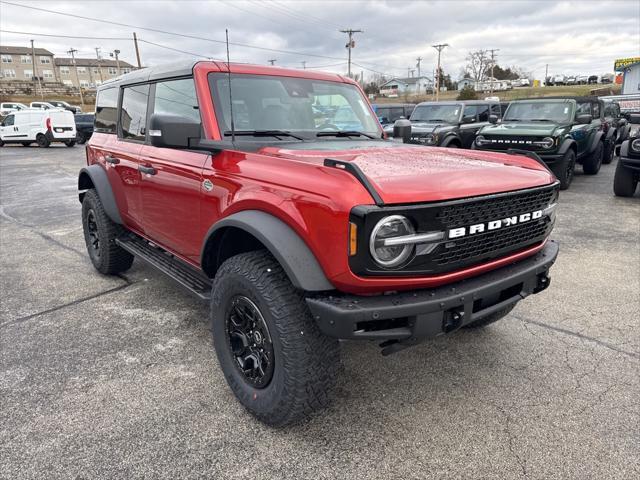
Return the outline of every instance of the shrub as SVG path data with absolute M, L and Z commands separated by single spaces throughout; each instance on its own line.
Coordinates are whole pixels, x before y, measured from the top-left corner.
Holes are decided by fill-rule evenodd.
M 466 85 L 460 92 L 457 98 L 457 100 L 476 100 L 477 98 L 477 94 L 473 87 L 469 85 Z

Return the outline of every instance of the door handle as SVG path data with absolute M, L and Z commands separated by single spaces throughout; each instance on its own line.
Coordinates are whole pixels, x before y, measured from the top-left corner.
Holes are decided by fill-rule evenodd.
M 138 170 L 143 173 L 150 175 L 155 175 L 157 171 L 156 170 L 155 168 L 147 166 L 144 166 L 140 165 L 139 167 L 138 165 Z
M 108 155 L 104 157 L 106 162 L 112 164 L 119 164 L 120 162 L 120 160 L 118 158 Z

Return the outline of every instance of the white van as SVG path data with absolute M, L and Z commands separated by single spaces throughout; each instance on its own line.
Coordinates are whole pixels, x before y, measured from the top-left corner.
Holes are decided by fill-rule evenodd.
M 0 146 L 11 143 L 17 143 L 28 146 L 35 142 L 41 147 L 48 147 L 53 142 L 61 142 L 72 148 L 76 142 L 76 130 L 74 114 L 69 111 L 61 109 L 45 110 L 31 109 L 12 112 L 0 123 Z

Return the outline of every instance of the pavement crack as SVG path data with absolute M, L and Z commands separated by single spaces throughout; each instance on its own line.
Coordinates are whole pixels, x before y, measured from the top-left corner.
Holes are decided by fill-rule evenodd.
M 117 275 L 127 283 L 95 294 L 80 298 L 70 302 L 38 312 L 14 319 L 5 322 L 0 324 L 0 328 L 25 322 L 38 317 L 69 307 L 73 306 L 113 293 L 123 290 L 137 283 L 129 281 L 124 275 Z
M 640 354 L 622 349 L 610 343 L 576 332 L 570 330 L 529 319 L 521 317 L 517 315 L 511 315 L 515 318 L 527 324 L 531 324 L 560 333 L 578 338 L 582 340 L 590 342 L 606 348 L 613 351 L 626 355 L 633 358 L 640 359 Z

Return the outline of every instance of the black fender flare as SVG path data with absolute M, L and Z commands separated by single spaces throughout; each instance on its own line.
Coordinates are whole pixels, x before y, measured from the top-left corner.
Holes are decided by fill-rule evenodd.
M 577 144 L 576 141 L 572 138 L 566 138 L 562 143 L 558 151 L 558 154 L 564 155 L 572 146 L 576 146 L 575 150 L 577 155 Z
M 447 147 L 451 142 L 455 140 L 456 141 L 460 144 L 460 147 L 462 147 L 462 142 L 460 138 L 454 133 L 449 133 L 451 134 L 446 135 L 443 140 L 440 146 L 445 147 Z
M 630 131 L 631 126 L 630 124 L 626 124 L 619 129 L 620 133 L 617 138 L 617 143 L 621 143 L 628 138 Z
M 613 140 L 615 137 L 617 130 L 614 128 L 609 128 L 606 135 L 605 141 L 613 144 Z
M 602 139 L 604 135 L 604 131 L 599 131 L 594 135 L 594 139 L 593 139 L 589 149 L 589 154 L 593 153 L 596 149 L 598 144 Z
M 300 236 L 287 224 L 273 215 L 257 210 L 247 210 L 230 215 L 215 223 L 208 231 L 204 241 L 201 253 L 201 265 L 204 265 L 207 246 L 211 238 L 222 229 L 232 227 L 240 229 L 252 235 L 263 244 L 282 266 L 292 283 L 296 288 L 306 291 L 320 291 L 335 290 L 334 286 L 329 282 L 315 256 Z
M 632 140 L 628 139 L 621 144 L 619 155 L 620 158 L 629 156 L 629 150 L 631 141 Z
M 79 171 L 78 181 L 79 199 L 82 203 L 85 191 L 91 188 L 95 189 L 106 212 L 110 219 L 116 223 L 123 224 L 122 219 L 106 172 L 100 164 L 94 164 L 83 168 Z

